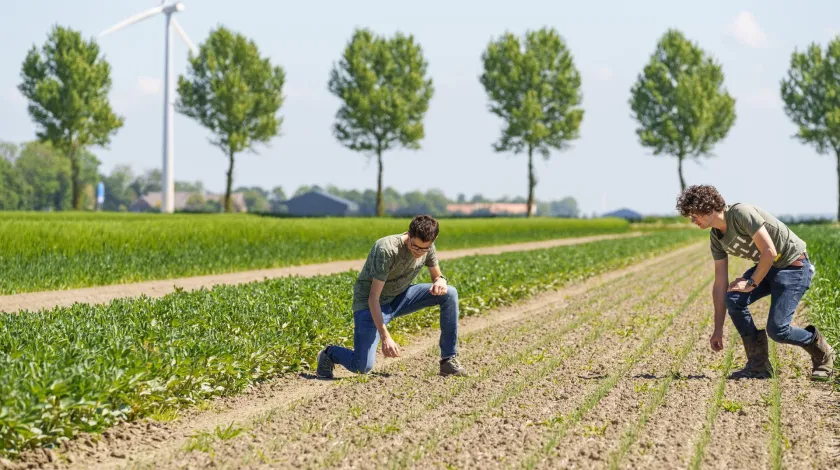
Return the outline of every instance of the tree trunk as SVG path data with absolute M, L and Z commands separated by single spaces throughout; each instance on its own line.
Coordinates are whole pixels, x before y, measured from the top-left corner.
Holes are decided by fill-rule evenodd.
M 678 170 L 681 188 L 681 191 L 684 191 L 686 187 L 685 181 L 683 175 L 683 164 L 684 156 L 682 155 L 678 155 Z
M 837 219 L 839 223 L 840 221 L 840 152 L 836 152 L 837 160 L 837 166 L 838 188 L 838 198 Z
M 533 160 L 533 147 L 529 146 L 528 153 L 528 176 L 529 186 L 527 207 L 526 218 L 531 216 L 532 207 L 534 206 L 534 190 L 536 182 L 534 177 Z
M 70 158 L 71 166 L 71 180 L 72 202 L 72 206 L 74 210 L 82 210 L 81 203 L 81 185 L 79 180 L 80 164 L 78 160 L 77 153 L 74 146 L 72 146 L 68 156 Z
M 231 197 L 232 179 L 234 164 L 234 152 L 231 150 L 229 150 L 229 168 L 227 172 L 226 190 L 224 202 L 224 211 L 228 213 L 232 212 L 232 201 Z
M 382 151 L 378 147 L 377 151 L 378 163 L 378 172 L 377 191 L 376 214 L 379 218 L 380 217 L 384 216 L 385 212 L 383 197 L 382 179 L 383 173 Z

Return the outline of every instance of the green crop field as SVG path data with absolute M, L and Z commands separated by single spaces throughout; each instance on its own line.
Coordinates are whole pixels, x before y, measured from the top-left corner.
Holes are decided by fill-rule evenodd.
M 410 219 L 293 219 L 262 217 L 250 215 L 177 215 L 0 213 L 0 273 L 0 295 L 31 291 L 52 290 L 286 266 L 337 260 L 364 258 L 376 238 L 407 230 Z M 627 232 L 630 224 L 618 219 L 580 220 L 540 218 L 532 219 L 453 219 L 441 221 L 441 233 L 436 245 L 439 250 L 609 233 Z
M 148 298 L 124 299 L 97 306 L 83 304 L 41 312 L 24 312 L 0 316 L 0 454 L 14 455 L 22 450 L 71 438 L 81 431 L 101 431 L 118 420 L 139 418 L 160 410 L 187 406 L 212 397 L 236 393 L 249 384 L 278 374 L 309 368 L 317 351 L 327 343 L 352 344 L 351 294 L 354 272 L 310 278 L 295 277 L 189 292 L 179 292 L 154 300 Z M 652 232 L 638 237 L 493 256 L 475 256 L 446 261 L 441 265 L 452 285 L 458 287 L 462 315 L 470 315 L 638 261 L 703 238 L 705 233 L 697 230 Z M 395 321 L 393 331 L 401 335 L 434 325 L 438 314 L 430 310 Z M 478 225 L 456 225 L 467 232 Z

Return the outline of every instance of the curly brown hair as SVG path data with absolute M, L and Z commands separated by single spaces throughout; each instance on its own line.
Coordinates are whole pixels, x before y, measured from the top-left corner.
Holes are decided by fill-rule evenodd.
M 417 215 L 411 222 L 409 228 L 409 235 L 413 238 L 418 238 L 424 242 L 431 242 L 435 240 L 439 233 L 439 225 L 436 219 L 429 215 Z
M 719 212 L 724 210 L 726 205 L 724 199 L 716 189 L 715 187 L 708 185 L 692 185 L 684 190 L 678 197 L 676 207 L 683 217 L 689 217 L 693 215 L 707 215 L 713 212 Z

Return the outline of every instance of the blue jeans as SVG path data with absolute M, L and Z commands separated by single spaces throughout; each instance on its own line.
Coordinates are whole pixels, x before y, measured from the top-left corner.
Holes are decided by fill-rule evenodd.
M 801 267 L 792 266 L 780 269 L 772 267 L 759 285 L 750 293 L 726 292 L 726 307 L 733 322 L 741 337 L 753 335 L 756 331 L 748 306 L 759 299 L 771 295 L 771 301 L 766 330 L 769 337 L 776 342 L 801 346 L 809 345 L 814 339 L 814 333 L 790 325 L 797 305 L 810 286 L 813 275 L 812 265 L 806 256 Z M 747 279 L 754 273 L 756 265 L 744 273 L 743 278 Z
M 443 360 L 456 355 L 459 310 L 458 305 L 458 294 L 455 287 L 447 286 L 447 294 L 436 296 L 429 292 L 432 284 L 414 284 L 389 303 L 381 306 L 384 321 L 386 325 L 395 318 L 429 307 L 440 305 L 440 322 L 441 332 L 439 344 Z M 335 363 L 343 366 L 351 372 L 368 373 L 374 366 L 376 352 L 380 337 L 369 308 L 354 312 L 354 345 L 355 351 L 338 346 L 329 346 L 326 351 L 327 356 Z

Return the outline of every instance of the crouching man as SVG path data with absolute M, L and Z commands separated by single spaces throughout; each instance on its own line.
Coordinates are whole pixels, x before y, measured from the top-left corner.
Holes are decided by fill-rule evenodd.
M 809 288 L 815 271 L 806 252 L 806 243 L 774 216 L 753 205 L 739 203 L 728 205 L 713 186 L 691 186 L 681 193 L 677 202 L 677 210 L 701 229 L 710 229 L 711 252 L 715 265 L 715 280 L 713 290 L 715 325 L 710 341 L 713 351 L 723 350 L 723 324 L 727 310 L 742 339 L 748 360 L 744 368 L 732 374 L 732 378 L 768 378 L 773 372 L 769 359 L 767 337 L 779 343 L 795 345 L 804 348 L 812 358 L 812 380 L 827 381 L 832 375 L 835 352 L 815 326 L 810 325 L 803 329 L 791 325 L 795 310 L 802 297 Z M 758 330 L 749 311 L 749 305 L 769 295 L 771 300 L 766 330 Z M 740 277 L 728 283 L 728 255 L 737 256 L 757 263 Z
M 388 333 L 387 325 L 394 319 L 428 307 L 440 306 L 440 375 L 466 375 L 465 370 L 456 359 L 456 355 L 459 309 L 457 290 L 448 284 L 440 269 L 435 252 L 434 242 L 439 233 L 439 224 L 432 216 L 420 215 L 411 220 L 408 232 L 384 237 L 375 242 L 354 285 L 354 350 L 332 345 L 326 346 L 317 356 L 317 377 L 332 378 L 335 364 L 339 364 L 352 372 L 367 374 L 374 366 L 377 345 L 381 338 L 383 356 L 388 357 L 399 357 L 400 348 Z M 424 265 L 428 268 L 433 282 L 429 284 L 411 284 Z

